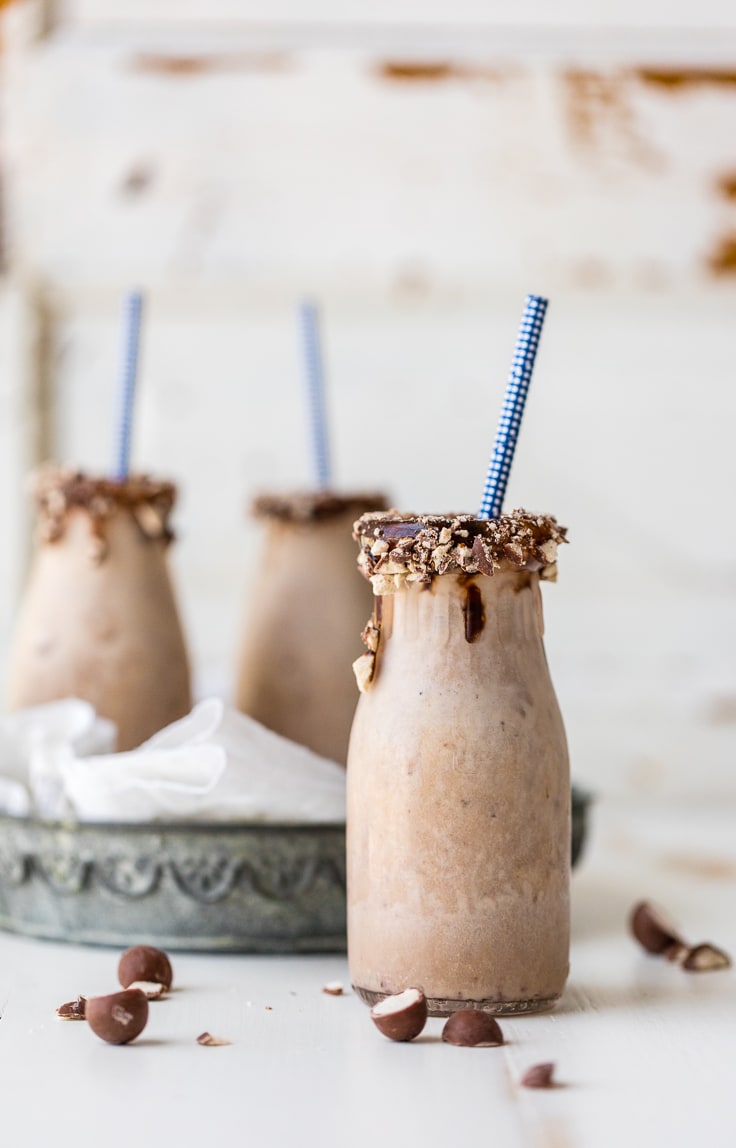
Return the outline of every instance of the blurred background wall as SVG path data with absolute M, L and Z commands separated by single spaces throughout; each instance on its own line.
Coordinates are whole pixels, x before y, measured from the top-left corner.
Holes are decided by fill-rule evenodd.
M 255 490 L 309 484 L 311 474 L 294 305 L 306 291 L 322 302 L 336 478 L 341 487 L 384 486 L 403 509 L 477 509 L 525 291 L 548 294 L 551 304 L 507 503 L 555 513 L 571 530 L 557 585 L 545 589 L 548 653 L 570 736 L 575 776 L 597 791 L 655 797 L 736 796 L 736 545 L 734 539 L 736 296 L 736 7 L 727 0 L 666 4 L 654 0 L 550 3 L 411 0 L 377 3 L 282 0 L 20 0 L 3 6 L 0 127 L 0 480 L 0 655 L 4 658 L 28 554 L 31 525 L 24 484 L 28 468 L 49 456 L 106 469 L 112 457 L 121 294 L 140 285 L 147 297 L 134 463 L 181 482 L 175 569 L 202 690 L 229 691 L 238 630 L 260 539 L 244 512 Z

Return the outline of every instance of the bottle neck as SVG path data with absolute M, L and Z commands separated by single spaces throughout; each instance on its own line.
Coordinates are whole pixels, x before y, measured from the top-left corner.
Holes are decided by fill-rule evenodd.
M 395 594 L 387 594 L 376 600 L 373 623 L 380 631 L 381 640 L 428 642 L 435 648 L 439 646 L 538 641 L 543 633 L 543 626 L 539 574 L 528 571 L 501 571 L 491 576 L 446 574 L 435 577 L 430 584 L 406 583 Z
M 64 556 L 81 555 L 95 565 L 107 564 L 111 559 L 127 561 L 130 554 L 161 554 L 169 545 L 172 535 L 155 514 L 149 515 L 149 506 L 143 504 L 132 508 L 119 507 L 107 516 L 100 516 L 83 507 L 70 507 L 66 514 L 63 531 L 49 535 L 41 521 L 38 535 L 39 553 L 54 556 L 60 561 Z

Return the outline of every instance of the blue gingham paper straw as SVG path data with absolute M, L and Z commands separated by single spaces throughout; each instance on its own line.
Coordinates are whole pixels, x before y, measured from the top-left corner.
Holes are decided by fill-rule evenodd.
M 496 434 L 493 454 L 490 461 L 478 517 L 482 519 L 497 518 L 501 513 L 540 337 L 548 302 L 544 297 L 529 294 L 526 299 L 512 366 L 506 389 L 503 406 Z
M 138 367 L 140 335 L 143 301 L 141 292 L 130 292 L 124 300 L 122 320 L 123 338 L 119 392 L 118 422 L 116 429 L 114 480 L 122 483 L 128 478 L 131 448 L 133 411 Z
M 303 347 L 303 356 L 311 426 L 314 468 L 318 488 L 322 490 L 330 488 L 331 472 L 329 446 L 327 429 L 323 364 L 319 328 L 319 310 L 313 302 L 305 300 L 300 304 L 299 313 Z

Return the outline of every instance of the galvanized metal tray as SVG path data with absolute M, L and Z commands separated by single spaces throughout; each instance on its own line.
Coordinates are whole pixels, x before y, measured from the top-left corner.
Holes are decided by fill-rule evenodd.
M 0 927 L 35 936 L 96 944 L 154 943 L 170 949 L 280 953 L 345 950 L 345 826 L 130 824 L 62 824 L 0 817 Z
M 345 832 L 344 825 L 190 824 L 69 824 L 0 816 L 0 927 L 40 938 L 123 947 L 133 943 L 151 943 L 173 950 L 267 953 L 340 952 L 346 951 Z M 588 795 L 573 791 L 572 863 L 578 859 L 585 835 Z

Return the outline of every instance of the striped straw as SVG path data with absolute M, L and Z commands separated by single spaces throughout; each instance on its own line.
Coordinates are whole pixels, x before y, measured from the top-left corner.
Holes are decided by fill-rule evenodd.
M 490 461 L 478 517 L 482 519 L 497 518 L 501 513 L 538 346 L 548 301 L 544 297 L 529 294 L 526 299 L 512 366 L 506 389 L 503 407 L 496 434 L 493 454 Z
M 304 300 L 300 305 L 299 312 L 303 346 L 303 355 L 310 413 L 314 467 L 318 488 L 323 490 L 329 488 L 331 481 L 330 453 L 327 429 L 324 387 L 324 375 L 319 328 L 319 310 L 313 302 Z
M 128 294 L 124 300 L 122 317 L 123 341 L 119 387 L 119 398 L 118 421 L 116 429 L 114 481 L 123 482 L 128 478 L 130 460 L 133 412 L 139 355 L 140 332 L 143 301 L 142 294 L 136 291 Z

